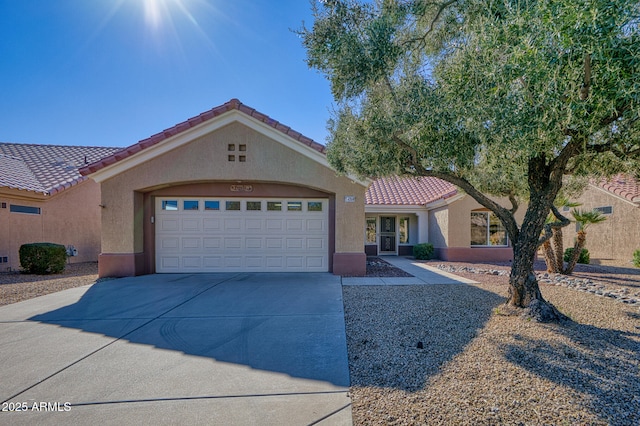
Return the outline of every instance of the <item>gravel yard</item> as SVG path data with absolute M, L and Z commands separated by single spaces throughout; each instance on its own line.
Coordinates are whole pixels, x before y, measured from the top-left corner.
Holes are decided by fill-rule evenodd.
M 509 265 L 463 264 L 433 260 L 427 263 L 435 267 L 455 268 L 458 275 L 481 282 L 475 285 L 373 286 L 343 286 L 354 423 L 358 425 L 381 424 L 540 425 L 545 424 L 640 425 L 640 311 L 639 306 L 560 285 L 541 284 L 543 295 L 574 321 L 566 324 L 541 324 L 501 314 L 500 307 L 506 298 L 508 276 L 493 274 L 499 270 L 509 270 Z M 71 264 L 63 274 L 40 276 L 12 273 L 0 273 L 0 306 L 68 288 L 91 284 L 97 280 L 97 263 Z M 574 276 L 604 284 L 608 288 L 623 290 L 632 295 L 640 292 L 640 269 L 580 266 Z M 367 270 L 370 276 L 404 276 L 381 259 L 370 259 Z
M 574 321 L 567 324 L 540 324 L 520 318 L 501 315 L 500 308 L 507 294 L 508 276 L 459 273 L 481 283 L 476 285 L 382 286 L 343 286 L 354 420 L 355 425 L 383 424 L 538 425 L 547 424 L 640 425 L 640 311 L 637 307 L 609 298 L 561 286 L 541 284 L 543 295 Z M 632 292 L 640 291 L 640 270 L 582 267 L 576 275 L 606 281 L 608 286 L 626 287 Z M 476 265 L 430 261 L 431 266 L 442 265 L 459 268 L 508 269 L 508 265 Z
M 22 274 L 18 272 L 6 272 L 0 273 L 0 306 L 18 302 L 40 296 L 74 287 L 92 284 L 97 280 L 97 262 L 88 262 L 86 263 L 69 264 L 61 274 L 41 275 Z

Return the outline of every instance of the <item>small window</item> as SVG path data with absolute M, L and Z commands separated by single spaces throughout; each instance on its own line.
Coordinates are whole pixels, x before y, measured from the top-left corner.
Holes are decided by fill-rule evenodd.
M 287 204 L 287 210 L 290 211 L 302 211 L 302 202 L 298 201 L 289 201 Z
M 308 211 L 319 212 L 323 211 L 322 210 L 322 202 L 308 202 Z
M 240 201 L 226 201 L 225 208 L 225 210 L 230 211 L 238 211 L 241 209 L 240 205 Z
M 162 210 L 171 211 L 177 211 L 178 209 L 178 201 L 176 200 L 163 200 L 162 203 Z
M 247 201 L 246 206 L 247 211 L 260 211 L 262 208 L 262 202 L 260 201 Z
M 401 217 L 399 220 L 399 243 L 404 244 L 410 243 L 409 242 L 409 225 L 410 221 L 409 217 Z
M 239 158 L 239 162 L 246 162 L 246 156 L 244 155 L 239 155 L 238 160 Z
M 279 202 L 275 202 L 272 201 L 268 202 L 267 203 L 267 210 L 270 211 L 281 211 L 282 209 L 282 203 L 278 201 Z
M 246 151 L 247 149 L 246 144 L 240 144 L 239 147 L 239 151 Z
M 195 211 L 199 210 L 199 201 L 197 200 L 185 200 L 183 203 L 183 210 L 187 211 L 187 210 L 191 211 L 195 210 Z
M 366 243 L 371 244 L 376 244 L 377 242 L 376 219 L 375 217 L 367 217 L 366 220 Z
M 205 210 L 214 211 L 220 210 L 220 202 L 218 201 L 205 201 Z
M 37 207 L 28 206 L 16 205 L 11 204 L 10 207 L 10 212 L 19 213 L 34 214 L 38 215 L 41 214 L 41 208 Z
M 235 155 L 228 155 L 228 161 L 230 162 L 234 162 L 235 160 Z
M 228 144 L 228 151 L 235 151 L 235 144 Z
M 613 213 L 613 209 L 612 206 L 604 206 L 602 207 L 598 207 L 594 208 L 594 210 L 604 215 L 609 215 Z

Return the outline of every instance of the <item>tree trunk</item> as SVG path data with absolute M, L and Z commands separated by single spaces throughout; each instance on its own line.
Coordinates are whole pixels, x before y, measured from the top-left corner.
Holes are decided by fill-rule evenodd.
M 586 233 L 582 230 L 577 233 L 576 242 L 574 246 L 573 252 L 571 257 L 567 263 L 567 267 L 563 269 L 562 273 L 567 275 L 571 275 L 578 261 L 583 248 L 586 244 Z
M 547 267 L 547 272 L 551 273 L 553 272 L 557 272 L 556 259 L 550 240 L 546 240 L 542 245 L 543 253 Z
M 552 237 L 556 259 L 555 266 L 556 268 L 554 272 L 557 273 L 561 273 L 564 267 L 564 255 L 563 236 L 563 232 L 561 227 L 553 229 L 553 237 Z

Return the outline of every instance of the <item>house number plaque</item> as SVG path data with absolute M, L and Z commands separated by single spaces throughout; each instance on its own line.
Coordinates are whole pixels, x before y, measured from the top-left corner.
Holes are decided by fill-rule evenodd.
M 230 185 L 230 191 L 233 192 L 252 192 L 253 190 L 253 186 L 251 185 Z

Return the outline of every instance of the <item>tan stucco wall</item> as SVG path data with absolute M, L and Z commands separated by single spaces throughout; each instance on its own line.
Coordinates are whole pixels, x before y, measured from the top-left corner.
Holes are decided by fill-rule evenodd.
M 24 191 L 16 192 L 0 192 L 0 203 L 6 203 L 6 209 L 0 209 L 0 256 L 9 258 L 9 264 L 0 263 L 0 270 L 19 269 L 19 249 L 22 244 L 37 242 L 50 242 L 65 245 L 73 245 L 78 251 L 78 256 L 69 259 L 70 263 L 97 261 L 100 250 L 101 229 L 100 214 L 100 188 L 97 183 L 88 180 L 51 197 L 37 197 Z M 40 215 L 9 212 L 11 204 L 42 208 Z
M 436 248 L 448 247 L 448 234 L 449 224 L 448 207 L 441 207 L 430 211 L 429 212 L 428 226 L 429 228 L 429 242 Z
M 363 252 L 364 195 L 366 188 L 345 177 L 337 176 L 334 171 L 240 123 L 233 123 L 136 166 L 102 182 L 102 203 L 106 206 L 102 211 L 103 234 L 102 239 L 102 253 L 138 253 L 143 250 L 142 219 L 142 193 L 170 185 L 210 181 L 291 183 L 335 194 L 336 204 L 335 244 L 337 252 Z M 355 203 L 344 203 L 346 195 L 357 197 Z M 238 162 L 238 155 L 246 155 L 246 162 Z M 236 162 L 228 161 L 228 155 L 236 155 Z M 246 145 L 246 152 L 238 151 L 240 144 Z M 228 151 L 229 144 L 235 144 L 235 152 Z M 240 193 L 239 197 L 247 197 L 251 195 Z
M 613 206 L 613 211 L 612 215 L 605 215 L 607 220 L 598 224 L 590 225 L 587 229 L 586 247 L 589 251 L 593 263 L 598 263 L 598 261 L 615 260 L 622 263 L 631 262 L 634 250 L 640 249 L 640 207 L 595 187 L 588 186 L 587 190 L 579 197 L 574 200 L 582 205 L 577 208 L 583 210 L 591 210 L 597 207 Z M 576 227 L 574 223 L 563 229 L 565 248 L 573 246 L 576 233 Z M 567 211 L 567 218 L 573 219 L 572 215 Z

